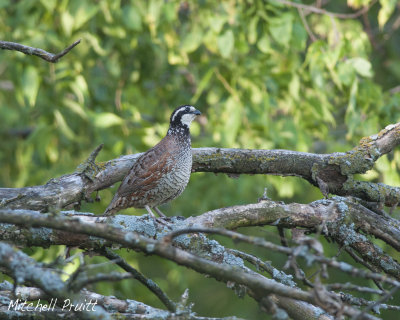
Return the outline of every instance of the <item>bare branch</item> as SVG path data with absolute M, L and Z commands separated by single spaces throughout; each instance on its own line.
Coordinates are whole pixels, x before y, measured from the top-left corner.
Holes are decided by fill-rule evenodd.
M 109 259 L 112 260 L 118 259 L 116 263 L 118 265 L 123 269 L 131 274 L 136 279 L 144 285 L 158 297 L 163 304 L 167 307 L 169 311 L 174 312 L 176 311 L 176 306 L 174 302 L 170 299 L 168 297 L 155 282 L 145 277 L 144 275 L 134 268 L 118 255 L 108 248 L 104 247 L 98 251 L 103 255 Z
M 34 55 L 39 57 L 48 62 L 54 63 L 58 62 L 58 60 L 64 56 L 70 51 L 77 45 L 82 41 L 79 39 L 59 53 L 55 54 L 42 50 L 42 49 L 26 46 L 18 43 L 5 41 L 0 40 L 0 49 L 4 49 L 9 50 L 18 51 L 28 55 Z
M 129 273 L 124 273 L 112 272 L 110 273 L 97 273 L 93 276 L 89 276 L 82 273 L 73 281 L 68 283 L 68 287 L 73 291 L 75 292 L 79 291 L 85 287 L 86 285 L 98 282 L 105 281 L 119 281 L 127 279 L 131 279 L 135 276 Z
M 275 1 L 291 7 L 294 7 L 298 9 L 302 9 L 306 11 L 311 12 L 318 14 L 326 15 L 337 18 L 342 19 L 353 19 L 357 18 L 361 16 L 365 13 L 369 11 L 369 10 L 377 1 L 378 0 L 373 0 L 369 5 L 364 7 L 358 11 L 357 12 L 348 14 L 344 13 L 336 13 L 332 12 L 316 7 L 286 0 L 275 0 Z

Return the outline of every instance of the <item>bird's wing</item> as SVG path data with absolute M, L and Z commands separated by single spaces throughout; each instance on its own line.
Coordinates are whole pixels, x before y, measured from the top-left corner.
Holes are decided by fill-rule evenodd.
M 123 180 L 115 196 L 122 197 L 132 195 L 135 197 L 142 197 L 149 190 L 153 189 L 160 178 L 169 171 L 174 164 L 173 160 L 176 156 L 175 152 L 177 151 L 176 142 L 168 136 L 167 136 L 155 146 L 146 152 L 140 157 L 137 160 L 126 177 Z

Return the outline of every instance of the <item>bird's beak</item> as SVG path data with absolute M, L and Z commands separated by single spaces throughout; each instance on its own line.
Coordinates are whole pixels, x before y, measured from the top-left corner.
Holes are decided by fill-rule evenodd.
M 194 110 L 196 111 L 191 112 L 192 114 L 197 115 L 201 115 L 201 112 L 198 110 Z

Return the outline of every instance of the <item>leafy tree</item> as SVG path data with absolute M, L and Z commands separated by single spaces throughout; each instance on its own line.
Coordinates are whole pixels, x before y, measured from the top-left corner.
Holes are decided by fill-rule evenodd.
M 54 1 L 0 1 L 0 39 L 56 52 L 81 38 L 80 43 L 54 64 L 14 51 L 2 51 L 0 57 L 0 146 L 1 221 L 20 225 L 21 221 L 5 221 L 10 209 L 22 208 L 53 212 L 70 209 L 74 205 L 33 207 L 29 199 L 21 197 L 26 190 L 17 188 L 42 185 L 51 179 L 70 173 L 77 179 L 83 175 L 77 168 L 99 144 L 105 144 L 97 159 L 104 162 L 126 154 L 135 154 L 150 148 L 165 135 L 171 110 L 180 104 L 193 104 L 204 114 L 192 127 L 193 147 L 260 149 L 283 149 L 318 154 L 353 151 L 359 158 L 336 158 L 329 163 L 321 155 L 304 159 L 313 169 L 308 176 L 300 174 L 302 155 L 275 152 L 259 155 L 241 150 L 244 160 L 235 154 L 200 150 L 195 159 L 195 173 L 184 195 L 163 208 L 168 215 L 197 216 L 214 209 L 257 202 L 264 192 L 279 208 L 280 202 L 307 204 L 329 193 L 357 198 L 325 200 L 332 213 L 345 204 L 352 211 L 342 229 L 328 229 L 317 219 L 310 225 L 264 218 L 260 228 L 254 221 L 245 227 L 235 220 L 219 227 L 239 229 L 242 234 L 258 236 L 277 244 L 287 236 L 290 248 L 308 247 L 307 263 L 280 247 L 267 251 L 252 243 L 235 245 L 226 237 L 214 236 L 221 245 L 250 253 L 263 261 L 269 260 L 276 269 L 268 269 L 278 284 L 276 272 L 292 274 L 294 279 L 282 278 L 287 286 L 292 280 L 305 293 L 313 283 L 315 291 L 334 290 L 334 284 L 349 281 L 358 287 L 369 287 L 369 291 L 342 295 L 339 305 L 366 302 L 368 311 L 381 309 L 382 318 L 394 317 L 395 311 L 384 310 L 379 299 L 398 305 L 397 282 L 398 236 L 380 220 L 375 220 L 374 228 L 385 235 L 369 230 L 354 216 L 367 214 L 357 205 L 382 214 L 385 206 L 391 210 L 392 227 L 398 224 L 399 173 L 398 126 L 382 131 L 388 124 L 400 122 L 399 4 L 394 0 L 303 1 L 270 0 L 202 1 Z M 189 301 L 196 302 L 193 308 L 199 315 L 220 317 L 233 315 L 251 319 L 262 317 L 264 309 L 276 314 L 276 305 L 293 316 L 280 300 L 261 301 L 251 289 L 242 301 L 234 295 L 246 292 L 235 280 L 225 281 L 235 292 L 228 291 L 224 284 L 183 269 L 156 252 L 156 257 L 147 257 L 121 249 L 117 253 L 160 286 L 173 301 L 178 301 L 186 288 L 190 288 Z M 36 247 L 22 250 L 37 261 L 49 264 L 64 253 L 65 246 L 72 246 L 74 238 L 55 241 L 35 233 L 30 234 L 30 229 L 4 227 L 1 240 L 12 239 L 15 244 Z M 85 283 L 83 276 L 119 270 L 111 264 L 87 271 L 83 266 L 106 261 L 107 254 L 92 244 L 71 250 L 71 263 L 61 263 L 58 269 L 76 275 L 79 283 Z M 159 308 L 168 309 L 153 293 L 133 280 L 90 284 L 89 289 L 104 295 L 114 295 L 121 299 L 134 299 Z M 318 261 L 320 254 L 351 263 L 353 270 L 372 270 L 374 277 L 355 272 L 356 279 L 326 262 Z M 80 211 L 102 214 L 116 189 L 112 188 L 100 192 L 101 202 L 82 202 Z M 107 187 L 121 179 L 125 169 L 118 160 L 111 160 L 113 177 Z M 71 285 L 62 291 L 54 293 L 61 300 L 79 291 Z M 215 250 L 205 237 L 199 234 L 203 246 L 198 254 Z M 362 248 L 355 245 L 365 236 L 365 249 L 375 248 L 370 261 Z M 334 174 L 348 178 L 346 185 L 334 185 Z M 338 307 L 321 303 L 324 311 L 337 315 Z M 95 249 L 100 256 L 83 258 L 83 253 Z M 129 209 L 121 213 L 142 215 L 144 211 Z M 306 228 L 312 235 L 298 234 L 296 227 Z M 107 161 L 94 169 L 96 173 L 109 166 Z M 25 213 L 28 227 L 36 219 Z M 385 282 L 377 276 L 385 273 L 392 282 Z M 196 253 L 193 248 L 180 244 L 180 249 Z M 82 178 L 87 188 L 91 189 L 91 179 Z M 59 201 L 71 195 L 67 192 L 58 195 Z M 278 177 L 265 174 L 294 175 L 298 177 Z M 283 160 L 287 162 L 289 171 L 282 171 Z M 120 216 L 141 225 L 143 221 Z M 382 147 L 386 139 L 391 142 L 390 148 Z M 183 298 L 179 308 L 188 310 Z M 242 256 L 248 268 L 257 270 Z M 340 230 L 353 238 L 343 239 Z M 63 186 L 63 179 L 50 181 Z M 32 283 L 43 289 L 46 283 Z M 26 231 L 26 240 L 17 236 Z M 8 252 L 6 247 L 1 247 L 0 254 Z M 22 256 L 30 265 L 36 262 Z M 206 171 L 225 173 L 215 176 Z M 327 266 L 329 278 L 323 279 Z M 247 173 L 264 173 L 259 175 L 240 175 Z M 93 178 L 88 168 L 83 172 Z M 302 269 L 307 279 L 301 280 Z M 11 280 L 5 274 L 1 280 Z M 330 300 L 322 295 L 322 302 Z

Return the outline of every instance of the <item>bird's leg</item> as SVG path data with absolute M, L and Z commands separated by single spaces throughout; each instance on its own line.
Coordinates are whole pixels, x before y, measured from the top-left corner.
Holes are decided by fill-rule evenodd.
M 167 217 L 156 207 L 154 207 L 154 208 L 160 216 L 160 218 L 156 218 L 156 217 L 149 206 L 147 205 L 146 204 L 145 208 L 151 217 L 154 221 L 164 225 L 168 228 L 171 229 L 171 228 L 168 224 L 166 220 Z
M 168 217 L 157 207 L 154 207 L 155 210 L 160 217 L 165 219 L 166 218 Z
M 152 212 L 151 208 L 147 205 L 145 205 L 145 208 L 149 214 L 152 218 L 156 218 L 155 214 Z

